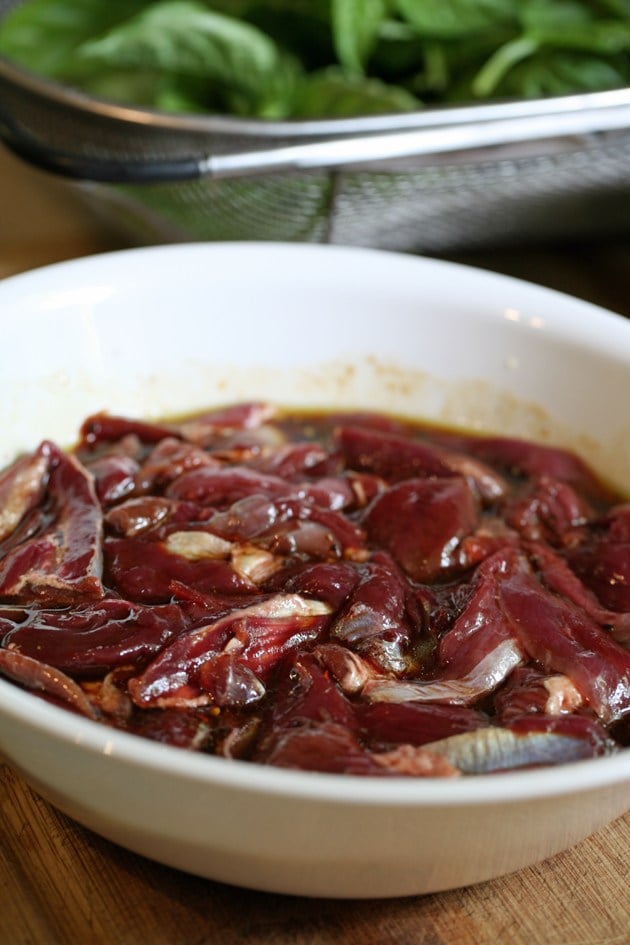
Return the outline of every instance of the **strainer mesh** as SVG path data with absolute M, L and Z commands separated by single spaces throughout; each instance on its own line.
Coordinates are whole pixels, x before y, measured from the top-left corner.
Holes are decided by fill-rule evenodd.
M 630 186 L 630 133 L 629 129 L 604 135 L 568 138 L 563 148 L 546 154 L 544 141 L 524 155 L 472 152 L 453 158 L 410 160 L 358 170 L 314 170 L 224 179 L 208 177 L 175 183 L 127 184 L 81 183 L 80 191 L 126 227 L 150 239 L 307 241 L 362 245 L 389 249 L 437 252 L 614 232 L 627 227 Z M 289 139 L 271 124 L 260 134 L 235 121 L 229 130 L 210 116 L 195 123 L 120 119 L 106 109 L 93 108 L 94 101 L 61 89 L 49 95 L 44 83 L 34 84 L 17 71 L 0 69 L 0 104 L 6 125 L 35 143 L 40 151 L 68 152 L 84 157 L 130 162 L 205 157 L 291 143 L 301 133 L 297 122 Z M 13 0 L 0 0 L 0 17 L 16 4 Z

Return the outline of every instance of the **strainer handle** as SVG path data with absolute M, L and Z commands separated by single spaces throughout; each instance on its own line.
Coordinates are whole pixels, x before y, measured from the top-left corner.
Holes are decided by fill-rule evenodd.
M 39 169 L 72 179 L 92 182 L 141 184 L 179 182 L 196 179 L 204 175 L 199 160 L 194 158 L 132 162 L 110 158 L 105 159 L 86 156 L 45 146 L 13 122 L 0 109 L 0 137 L 8 148 L 19 157 Z
M 526 150 L 533 141 L 566 143 L 566 137 L 581 138 L 630 129 L 630 97 L 613 93 L 607 97 L 599 95 L 597 105 L 581 107 L 579 97 L 567 101 L 566 110 L 549 113 L 528 114 L 414 129 L 365 134 L 314 142 L 207 156 L 139 161 L 92 157 L 46 147 L 0 111 L 0 135 L 8 147 L 28 162 L 45 170 L 76 179 L 98 182 L 137 184 L 179 182 L 206 177 L 226 179 L 290 171 L 329 170 L 370 165 L 375 167 L 402 159 L 437 157 L 448 154 L 480 151 L 496 148 L 503 149 L 506 157 L 514 157 L 515 150 Z
M 504 149 L 505 157 L 514 157 L 519 146 L 523 154 L 534 141 L 557 142 L 564 150 L 567 137 L 585 138 L 604 133 L 630 130 L 630 99 L 623 104 L 557 113 L 506 118 L 352 137 L 307 144 L 293 145 L 264 150 L 209 156 L 202 164 L 202 173 L 217 178 L 230 178 L 285 171 L 348 168 L 383 164 L 402 159 L 419 158 L 432 158 L 455 153 L 476 152 L 494 148 Z

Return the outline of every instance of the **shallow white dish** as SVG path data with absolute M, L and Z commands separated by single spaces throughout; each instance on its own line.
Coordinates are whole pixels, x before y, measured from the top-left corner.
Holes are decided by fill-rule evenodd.
M 518 281 L 444 263 L 374 251 L 311 246 L 216 244 L 139 249 L 60 264 L 0 283 L 0 317 L 6 349 L 17 356 L 2 359 L 1 461 L 47 437 L 71 445 L 81 420 L 94 410 L 158 417 L 248 398 L 264 398 L 292 406 L 352 406 L 397 412 L 465 427 L 529 436 L 576 448 L 620 489 L 630 481 L 630 322 L 586 304 Z M 317 896 L 374 897 L 417 894 L 481 881 L 544 859 L 578 841 L 630 808 L 630 753 L 543 770 L 451 781 L 359 778 L 278 770 L 183 752 L 109 729 L 46 704 L 0 680 L 0 750 L 42 795 L 74 818 L 112 840 L 157 860 L 210 878 L 271 891 Z

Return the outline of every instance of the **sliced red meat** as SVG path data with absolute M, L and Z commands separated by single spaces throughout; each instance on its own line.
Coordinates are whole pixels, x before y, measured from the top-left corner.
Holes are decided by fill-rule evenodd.
M 608 514 L 602 522 L 594 525 L 583 543 L 577 547 L 568 551 L 566 556 L 571 567 L 582 581 L 593 591 L 604 607 L 622 613 L 630 613 L 630 504 L 618 506 Z
M 314 642 L 321 634 L 328 620 L 329 608 L 317 601 L 308 601 L 296 595 L 278 595 L 245 608 L 233 610 L 221 618 L 180 637 L 153 660 L 140 676 L 129 681 L 129 690 L 133 700 L 140 707 L 178 707 L 204 705 L 215 702 L 219 704 L 245 704 L 260 699 L 265 691 L 264 684 L 275 667 L 284 656 L 299 646 Z
M 147 607 L 122 600 L 110 598 L 69 609 L 47 610 L 25 610 L 12 621 L 2 620 L 5 632 L 3 645 L 15 648 L 25 655 L 77 676 L 90 676 L 107 672 L 114 667 L 124 665 L 141 665 L 158 652 L 194 621 L 195 609 L 186 610 L 175 604 Z
M 474 530 L 478 522 L 478 508 L 467 482 L 461 476 L 448 479 L 410 479 L 393 486 L 374 500 L 363 519 L 369 542 L 372 546 L 386 548 L 407 574 L 415 581 L 427 583 L 448 579 L 458 567 L 460 546 L 463 539 Z
M 450 467 L 441 457 L 439 451 L 427 444 L 403 435 L 357 426 L 341 426 L 336 433 L 337 444 L 348 468 L 353 470 L 373 473 L 391 483 L 411 478 L 438 477 L 448 477 L 454 474 Z
M 46 604 L 61 605 L 102 598 L 105 592 L 102 582 L 102 555 L 101 544 L 103 520 L 92 476 L 74 456 L 64 453 L 52 443 L 47 443 L 41 448 L 49 458 L 50 469 L 46 491 L 47 508 L 42 511 L 40 527 L 36 534 L 10 550 L 0 563 L 0 599 L 37 601 Z
M 331 638 L 368 659 L 382 670 L 400 673 L 406 669 L 410 653 L 410 645 L 414 627 L 409 617 L 408 606 L 411 596 L 409 588 L 391 558 L 383 552 L 379 552 L 368 562 L 360 567 L 359 580 L 347 599 L 347 604 L 332 625 L 330 631 Z

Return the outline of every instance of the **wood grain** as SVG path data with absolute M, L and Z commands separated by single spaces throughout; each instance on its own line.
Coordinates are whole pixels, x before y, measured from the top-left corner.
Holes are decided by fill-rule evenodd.
M 72 942 L 99 945 L 331 945 L 490 945 L 507 942 L 511 945 L 627 945 L 630 940 L 630 899 L 628 895 L 630 835 L 630 814 L 570 850 L 537 866 L 485 884 L 434 895 L 395 900 L 341 901 L 285 897 L 238 889 L 196 878 L 154 863 L 107 842 L 69 820 L 39 798 L 7 765 L 0 770 L 0 942 L 15 945 L 67 945 Z

